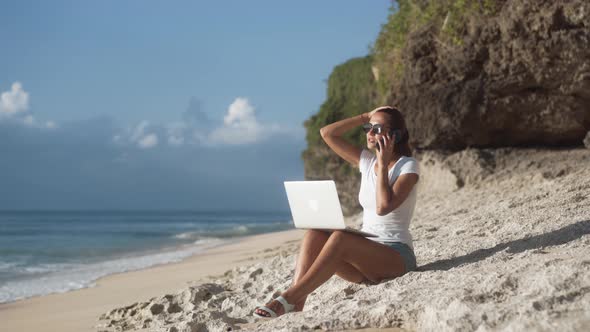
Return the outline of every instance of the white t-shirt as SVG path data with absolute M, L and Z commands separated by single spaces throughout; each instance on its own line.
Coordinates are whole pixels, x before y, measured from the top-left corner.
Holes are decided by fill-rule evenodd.
M 377 156 L 367 149 L 363 149 L 360 156 L 359 169 L 362 174 L 361 183 L 359 194 L 359 201 L 363 209 L 363 220 L 362 231 L 378 234 L 378 238 L 369 237 L 369 239 L 379 242 L 401 242 L 406 244 L 413 249 L 412 239 L 409 229 L 410 222 L 415 208 L 417 192 L 417 184 L 413 187 L 409 195 L 401 205 L 387 215 L 379 216 L 376 212 L 376 193 L 377 175 L 374 168 L 377 161 Z M 390 187 L 395 182 L 398 176 L 407 173 L 414 173 L 419 174 L 419 165 L 417 160 L 412 157 L 402 156 L 389 171 L 389 181 Z

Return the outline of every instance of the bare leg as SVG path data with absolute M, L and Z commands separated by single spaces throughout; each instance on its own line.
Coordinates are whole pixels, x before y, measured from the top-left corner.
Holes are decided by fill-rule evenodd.
M 397 252 L 386 246 L 359 236 L 340 231 L 336 231 L 331 235 L 319 254 L 303 277 L 298 280 L 297 284 L 292 285 L 282 296 L 290 303 L 296 303 L 305 297 L 335 274 L 344 262 L 352 266 L 362 277 L 374 282 L 378 282 L 386 278 L 401 276 L 405 270 L 403 259 Z M 272 309 L 279 315 L 283 313 L 284 309 L 278 301 L 273 301 L 266 306 Z
M 329 239 L 330 233 L 317 230 L 308 230 L 304 235 L 297 260 L 295 271 L 291 287 L 292 286 L 296 285 L 309 269 L 319 254 L 328 239 Z M 302 311 L 307 297 L 306 295 L 305 297 L 296 303 L 295 311 Z
M 318 256 L 331 234 L 330 232 L 315 230 L 307 230 L 302 241 L 296 265 L 293 281 L 291 287 L 297 284 L 302 279 Z M 348 281 L 359 283 L 367 279 L 367 278 L 363 275 L 351 265 L 345 262 L 342 262 L 337 268 L 336 274 L 342 278 Z M 295 311 L 302 311 L 307 298 L 307 294 L 303 299 L 295 303 Z
M 291 287 L 297 285 L 310 268 L 322 250 L 332 233 L 318 230 L 308 230 L 304 235 L 297 260 L 295 271 Z M 359 283 L 365 280 L 367 278 L 351 265 L 343 261 L 338 267 L 336 274 L 342 278 L 348 281 Z M 302 311 L 308 295 L 306 295 L 295 303 L 295 311 Z M 265 311 L 257 310 L 255 311 L 261 315 L 265 315 Z

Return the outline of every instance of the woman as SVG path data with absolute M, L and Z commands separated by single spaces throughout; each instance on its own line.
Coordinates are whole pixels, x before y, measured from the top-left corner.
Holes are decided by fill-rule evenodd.
M 341 157 L 359 169 L 362 174 L 359 196 L 360 203 L 363 208 L 363 231 L 377 234 L 379 238 L 367 238 L 343 231 L 328 232 L 317 230 L 307 230 L 302 241 L 292 285 L 278 297 L 265 305 L 256 308 L 254 315 L 260 317 L 275 317 L 291 311 L 301 311 L 308 295 L 335 274 L 348 281 L 356 283 L 378 283 L 383 280 L 398 277 L 416 268 L 416 261 L 413 250 L 412 239 L 408 229 L 416 201 L 416 184 L 419 178 L 419 164 L 413 157 L 408 143 L 409 137 L 403 117 L 397 109 L 385 105 L 369 112 L 333 123 L 321 128 L 320 134 L 329 147 Z M 367 140 L 367 149 L 362 149 L 347 142 L 341 137 L 345 132 L 362 124 Z M 368 150 L 374 150 L 374 154 Z

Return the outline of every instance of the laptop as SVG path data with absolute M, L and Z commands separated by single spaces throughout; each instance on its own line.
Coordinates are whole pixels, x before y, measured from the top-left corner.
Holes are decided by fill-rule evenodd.
M 377 237 L 377 235 L 361 231 L 350 227 L 345 224 L 343 215 L 339 199 L 336 188 L 335 182 L 331 180 L 325 181 L 285 181 L 284 183 L 295 227 L 303 229 L 316 229 L 329 231 L 338 230 L 342 230 L 366 237 Z

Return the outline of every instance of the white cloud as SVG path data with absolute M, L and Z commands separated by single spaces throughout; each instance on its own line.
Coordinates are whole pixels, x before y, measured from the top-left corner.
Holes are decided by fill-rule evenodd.
M 227 113 L 224 118 L 224 125 L 212 131 L 209 136 L 209 143 L 215 145 L 220 143 L 234 145 L 254 143 L 264 138 L 270 132 L 267 130 L 272 130 L 272 126 L 264 126 L 260 125 L 256 117 L 254 108 L 246 98 L 238 97 L 234 101 L 229 107 Z
M 130 136 L 130 141 L 137 144 L 140 148 L 144 149 L 148 149 L 153 147 L 158 144 L 158 136 L 154 133 L 149 130 L 150 125 L 148 121 L 144 120 L 138 124 L 132 132 Z
M 183 145 L 184 143 L 184 137 L 180 136 L 181 137 L 175 136 L 169 136 L 168 139 L 168 143 L 171 145 L 176 146 Z
M 26 112 L 29 107 L 29 94 L 23 90 L 22 84 L 20 82 L 16 82 L 12 84 L 10 91 L 3 92 L 0 96 L 0 115 L 7 115 L 9 116 L 21 112 Z
M 176 122 L 167 125 L 168 144 L 175 146 L 183 145 L 185 141 L 184 135 L 187 128 L 187 125 L 181 122 Z
M 130 139 L 135 142 L 139 141 L 140 139 L 146 135 L 145 132 L 148 126 L 149 126 L 149 122 L 145 120 L 143 120 L 136 126 L 131 135 Z
M 2 92 L 0 95 L 0 121 L 5 120 L 18 124 L 24 125 L 28 127 L 42 129 L 54 129 L 58 126 L 54 121 L 38 122 L 36 118 L 29 111 L 29 93 L 24 90 L 22 84 L 19 82 L 14 82 L 9 91 Z
M 245 127 L 256 126 L 257 123 L 254 112 L 254 108 L 250 105 L 248 99 L 239 97 L 229 106 L 228 113 L 224 118 L 224 124 L 227 126 Z
M 30 115 L 26 115 L 23 119 L 24 124 L 28 126 L 33 126 L 35 122 L 35 120 L 33 116 L 29 114 Z
M 191 114 L 196 116 L 187 116 L 185 111 L 183 120 L 164 124 L 152 124 L 144 120 L 122 133 L 118 133 L 111 138 L 114 143 L 124 145 L 135 145 L 144 149 L 156 146 L 162 139 L 162 144 L 176 147 L 183 146 L 199 145 L 212 147 L 223 145 L 242 145 L 258 143 L 271 137 L 281 135 L 281 139 L 287 137 L 301 139 L 305 134 L 303 127 L 285 126 L 274 123 L 260 123 L 256 115 L 256 111 L 247 98 L 237 97 L 229 106 L 223 118 L 223 122 L 216 127 L 208 119 L 207 115 L 199 109 Z M 202 121 L 196 121 L 197 115 Z M 202 124 L 206 119 L 207 125 Z
M 55 129 L 57 128 L 57 124 L 53 121 L 46 121 L 43 125 L 43 123 L 38 122 L 34 116 L 30 114 L 26 114 L 26 115 L 20 118 L 17 118 L 17 121 L 22 121 L 23 124 L 28 127 L 43 129 Z
M 148 134 L 140 139 L 138 143 L 139 147 L 143 148 L 141 149 L 146 149 L 151 148 L 157 145 L 158 143 L 158 138 L 156 134 Z
M 168 144 L 172 145 L 177 146 L 184 144 L 184 137 L 170 136 L 168 138 Z
M 111 141 L 116 144 L 122 146 L 135 145 L 142 149 L 147 149 L 152 148 L 158 145 L 159 139 L 158 133 L 162 134 L 159 126 L 154 126 L 144 119 L 134 127 L 127 128 L 124 132 L 116 133 L 112 136 Z

